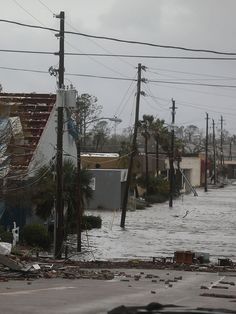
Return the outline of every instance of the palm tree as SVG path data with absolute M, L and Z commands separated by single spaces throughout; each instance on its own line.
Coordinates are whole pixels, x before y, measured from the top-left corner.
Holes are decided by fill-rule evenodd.
M 143 115 L 143 120 L 139 121 L 139 127 L 141 131 L 141 135 L 144 137 L 145 145 L 145 166 L 146 184 L 146 197 L 148 193 L 149 183 L 149 178 L 148 159 L 148 141 L 150 138 L 151 137 L 150 132 L 152 124 L 154 120 L 154 117 L 151 115 Z
M 160 138 L 160 144 L 162 148 L 167 154 L 169 161 L 170 170 L 172 166 L 172 168 L 173 174 L 174 172 L 174 161 L 177 161 L 178 177 L 180 177 L 179 171 L 180 169 L 181 153 L 183 149 L 183 144 L 182 140 L 178 139 L 175 136 L 174 143 L 174 150 L 172 153 L 171 139 L 171 135 L 170 130 L 169 132 L 167 128 L 163 128 L 163 130 L 162 134 Z M 174 183 L 177 194 L 179 191 L 179 185 L 178 183 L 178 187 L 176 183 Z M 174 175 L 174 179 L 176 182 L 176 178 Z
M 151 132 L 153 137 L 155 141 L 156 147 L 155 153 L 156 161 L 156 175 L 158 175 L 159 171 L 159 149 L 160 143 L 164 141 L 165 135 L 167 131 L 166 127 L 164 125 L 165 121 L 163 120 L 157 119 L 152 123 L 151 128 Z
M 38 182 L 31 186 L 31 198 L 32 202 L 35 206 L 35 211 L 38 216 L 45 220 L 51 216 L 53 211 L 56 194 L 56 183 L 54 179 L 54 171 L 53 166 L 46 165 L 39 169 L 34 178 L 31 179 L 31 182 Z M 67 224 L 70 224 L 75 219 L 76 215 L 76 202 L 78 201 L 76 197 L 76 173 L 77 175 L 76 167 L 70 159 L 66 159 L 64 162 L 63 171 L 63 196 L 64 206 L 67 210 Z M 85 201 L 92 197 L 92 190 L 90 186 L 89 186 L 91 178 L 89 172 L 86 170 L 81 170 L 81 202 L 83 209 L 85 205 Z

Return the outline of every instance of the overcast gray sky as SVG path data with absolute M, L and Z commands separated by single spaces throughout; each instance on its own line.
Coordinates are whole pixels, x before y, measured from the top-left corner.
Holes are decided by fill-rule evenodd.
M 1 8 L 0 18 L 38 25 L 42 25 L 55 28 L 59 28 L 59 20 L 53 17 L 52 12 L 58 13 L 64 10 L 66 17 L 66 30 L 72 30 L 97 35 L 101 35 L 168 45 L 184 46 L 184 47 L 236 52 L 236 0 L 91 0 L 0 0 Z M 152 59 L 135 58 L 127 59 L 104 57 L 68 56 L 64 59 L 66 73 L 89 74 L 103 76 L 135 78 L 138 62 L 148 67 L 147 71 L 143 73 L 143 77 L 154 80 L 236 85 L 236 61 Z M 225 120 L 225 128 L 232 134 L 236 134 L 236 89 L 156 83 L 151 83 L 142 84 L 142 89 L 146 92 L 147 96 L 141 98 L 140 111 L 140 118 L 144 113 L 151 114 L 170 122 L 171 118 L 170 114 L 171 98 L 175 98 L 177 108 L 176 121 L 178 125 L 194 124 L 204 128 L 205 111 L 218 123 L 222 114 Z M 73 83 L 79 93 L 88 93 L 97 97 L 99 102 L 103 107 L 103 116 L 119 116 L 123 121 L 119 128 L 125 127 L 133 123 L 134 117 L 135 92 L 136 86 L 128 81 L 110 80 L 70 76 L 66 75 L 65 84 Z M 118 43 L 102 40 L 88 39 L 80 36 L 66 35 L 65 52 L 102 53 L 169 56 L 199 56 L 214 57 L 215 55 L 203 53 L 182 52 L 174 50 Z M 58 51 L 58 40 L 51 32 L 26 28 L 10 24 L 0 23 L 0 49 L 18 49 L 52 51 Z M 0 81 L 5 92 L 56 92 L 56 79 L 46 74 L 40 74 L 6 70 L 0 68 Z M 58 65 L 58 56 L 8 54 L 1 52 L 0 67 L 8 67 L 43 70 L 47 71 L 49 67 Z

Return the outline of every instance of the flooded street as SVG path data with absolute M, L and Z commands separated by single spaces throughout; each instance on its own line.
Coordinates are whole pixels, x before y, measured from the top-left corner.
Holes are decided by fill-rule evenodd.
M 236 247 L 235 243 L 236 235 L 236 186 L 229 185 L 224 188 L 215 189 L 211 189 L 206 193 L 201 189 L 198 190 L 198 198 L 191 195 L 185 195 L 174 201 L 173 209 L 168 208 L 168 203 L 154 205 L 144 210 L 131 211 L 127 212 L 126 221 L 126 229 L 122 230 L 119 225 L 121 212 L 103 212 L 99 211 L 87 212 L 87 214 L 100 215 L 102 218 L 102 229 L 95 229 L 83 234 L 83 242 L 86 250 L 88 250 L 88 257 L 98 259 L 135 258 L 144 258 L 156 256 L 173 256 L 174 251 L 179 250 L 191 250 L 209 253 L 212 260 L 222 257 L 236 258 Z

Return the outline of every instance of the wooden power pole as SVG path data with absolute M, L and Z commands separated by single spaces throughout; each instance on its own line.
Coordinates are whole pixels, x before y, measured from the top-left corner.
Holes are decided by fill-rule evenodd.
M 214 178 L 213 176 L 214 180 L 214 186 L 216 183 L 216 175 L 217 177 L 216 170 L 216 150 L 215 135 L 215 123 L 214 119 L 212 119 L 213 129 L 213 164 Z
M 204 172 L 205 176 L 204 189 L 206 193 L 208 191 L 207 178 L 208 162 L 208 123 L 209 117 L 207 112 L 206 115 L 206 132 L 205 149 L 205 168 Z
M 64 232 L 63 233 L 64 227 L 64 220 L 63 214 L 64 210 L 63 197 L 63 100 L 58 105 L 57 112 L 58 110 L 57 125 L 57 144 L 56 167 L 56 199 L 55 220 L 55 224 L 54 226 L 55 230 L 54 235 L 55 233 L 54 246 L 54 254 L 55 258 L 61 258 L 62 252 Z M 64 89 L 64 29 L 65 15 L 62 10 L 56 17 L 60 19 L 60 31 L 59 35 L 60 41 L 59 46 L 60 44 L 59 57 L 59 71 L 58 69 L 59 77 L 59 89 Z M 64 97 L 64 95 L 61 96 Z
M 77 216 L 77 252 L 81 252 L 81 243 L 82 225 L 82 217 L 81 198 L 81 157 L 80 146 L 81 148 L 80 142 L 80 138 L 78 138 L 76 145 L 77 151 L 77 195 L 77 210 L 76 208 Z
M 133 160 L 136 153 L 137 147 L 136 143 L 137 137 L 138 128 L 139 114 L 140 97 L 141 91 L 141 75 L 142 69 L 144 69 L 140 63 L 138 65 L 138 72 L 137 87 L 136 104 L 135 121 L 134 126 L 134 130 L 132 144 L 130 157 L 128 169 L 127 177 L 124 194 L 122 206 L 122 211 L 121 218 L 120 227 L 124 228 L 125 227 L 125 223 L 127 207 L 128 198 L 131 179 L 132 174 Z
M 229 160 L 232 161 L 232 137 L 230 140 L 229 153 Z
M 220 120 L 221 126 L 221 130 L 220 145 L 220 157 L 221 171 L 224 163 L 224 159 L 223 146 L 223 120 L 224 122 L 222 115 Z
M 169 207 L 173 207 L 174 186 L 174 150 L 175 142 L 174 144 L 175 132 L 174 128 L 175 120 L 176 109 L 175 104 L 175 100 L 172 99 L 172 108 L 171 106 L 172 112 L 172 120 L 171 139 L 171 148 L 169 162 L 170 173 L 169 176 L 170 183 L 169 202 Z

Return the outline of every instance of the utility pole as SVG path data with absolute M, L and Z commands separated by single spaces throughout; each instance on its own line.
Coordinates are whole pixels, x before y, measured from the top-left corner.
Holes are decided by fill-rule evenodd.
M 207 182 L 207 178 L 208 162 L 208 123 L 209 117 L 207 112 L 206 114 L 206 132 L 205 149 L 205 170 L 204 172 L 205 176 L 204 189 L 206 193 L 208 190 Z
M 229 160 L 232 161 L 232 137 L 230 140 L 229 154 Z
M 172 120 L 171 139 L 171 148 L 169 162 L 170 173 L 169 176 L 170 184 L 169 203 L 169 207 L 172 207 L 173 205 L 174 186 L 174 151 L 175 147 L 174 143 L 175 133 L 174 129 L 175 119 L 176 110 L 177 108 L 175 106 L 175 100 L 172 99 L 172 107 L 169 109 L 172 109 Z
M 125 223 L 127 207 L 128 198 L 132 172 L 133 162 L 133 160 L 137 150 L 136 144 L 138 128 L 139 114 L 140 97 L 141 91 L 141 75 L 142 69 L 145 70 L 145 66 L 144 68 L 139 62 L 138 67 L 137 90 L 136 101 L 136 109 L 135 116 L 134 131 L 132 143 L 131 151 L 128 169 L 127 177 L 124 194 L 122 206 L 122 211 L 121 218 L 120 227 L 124 228 L 125 227 Z
M 147 125 L 147 121 L 145 122 L 144 120 L 144 125 L 145 139 L 144 137 L 145 143 L 145 167 L 146 183 L 146 199 L 147 199 L 149 187 L 149 175 L 148 158 L 148 134 Z
M 82 241 L 81 237 L 82 231 L 82 216 L 81 197 L 81 150 L 80 135 L 78 131 L 78 135 L 76 143 L 77 155 L 77 178 L 76 191 L 77 201 L 76 205 L 77 221 L 77 252 L 81 252 L 82 246 Z M 78 116 L 77 119 L 77 130 L 79 130 L 78 123 Z
M 216 183 L 216 175 L 217 177 L 216 170 L 216 150 L 215 135 L 215 123 L 214 119 L 212 119 L 213 129 L 213 163 L 214 175 L 213 179 L 214 177 L 214 186 Z
M 155 147 L 156 163 L 156 174 L 158 177 L 159 171 L 159 135 L 157 135 L 155 139 Z
M 63 100 L 58 106 L 57 111 L 58 109 L 57 126 L 57 138 L 56 173 L 56 201 L 55 218 L 55 222 L 54 229 L 55 227 L 54 252 L 54 258 L 61 258 L 62 252 L 63 241 L 64 233 L 63 235 L 64 223 L 63 215 L 64 210 L 63 195 L 63 104 Z M 64 89 L 64 29 L 65 15 L 63 11 L 55 17 L 60 19 L 60 30 L 59 37 L 60 41 L 59 46 L 60 46 L 59 55 L 59 68 L 58 72 L 59 76 L 59 89 Z M 65 97 L 62 92 L 62 97 Z
M 223 120 L 224 122 L 223 117 L 222 115 L 220 120 L 221 126 L 221 134 L 220 149 L 220 157 L 221 171 L 224 163 L 223 148 Z
M 119 120 L 117 116 L 115 114 L 114 119 L 115 119 L 114 122 L 114 133 L 115 143 L 117 139 L 117 126 L 119 122 L 116 121 Z

